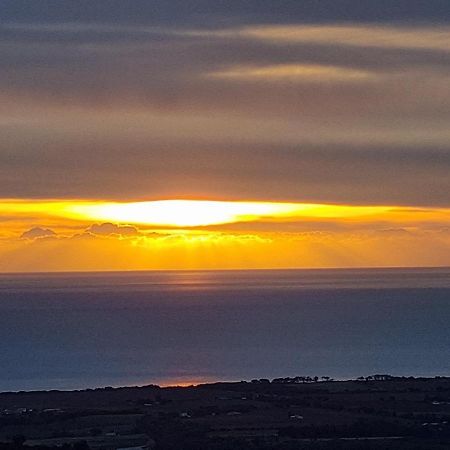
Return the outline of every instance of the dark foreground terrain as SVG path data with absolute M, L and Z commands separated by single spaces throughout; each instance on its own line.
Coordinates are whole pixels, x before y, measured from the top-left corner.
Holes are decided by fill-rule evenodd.
M 66 392 L 62 391 L 0 393 L 0 450 L 30 449 L 39 450 L 61 447 L 66 450 L 147 448 L 164 450 L 275 449 L 283 450 L 296 449 L 450 449 L 450 378 L 397 378 L 386 376 L 376 376 L 358 380 L 340 381 L 303 377 L 246 382 L 206 384 L 197 386 L 161 388 L 157 386 L 113 388 Z

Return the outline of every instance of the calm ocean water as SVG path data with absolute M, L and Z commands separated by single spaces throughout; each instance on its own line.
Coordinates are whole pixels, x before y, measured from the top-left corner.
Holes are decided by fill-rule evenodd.
M 379 373 L 414 375 L 450 375 L 450 269 L 321 270 L 153 272 L 72 274 L 0 275 L 0 390 L 67 389 L 104 386 L 184 383 L 215 380 L 235 380 L 277 376 L 314 375 L 342 378 Z

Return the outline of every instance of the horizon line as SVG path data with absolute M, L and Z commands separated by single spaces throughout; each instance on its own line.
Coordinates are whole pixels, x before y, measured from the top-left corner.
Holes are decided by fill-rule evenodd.
M 41 271 L 1 271 L 0 276 L 11 275 L 41 275 L 64 274 L 106 274 L 135 273 L 149 273 L 154 272 L 158 273 L 165 272 L 239 272 L 272 271 L 350 271 L 373 270 L 450 270 L 450 265 L 444 265 L 440 266 L 337 266 L 315 267 L 298 267 L 264 268 L 221 268 L 213 269 L 209 268 L 187 269 L 119 269 L 97 270 L 63 270 Z

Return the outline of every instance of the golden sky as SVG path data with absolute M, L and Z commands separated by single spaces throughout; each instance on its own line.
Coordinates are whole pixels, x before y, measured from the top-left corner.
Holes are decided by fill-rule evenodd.
M 123 202 L 68 200 L 9 200 L 0 201 L 0 211 L 4 224 L 0 238 L 0 271 L 102 270 L 277 268 L 312 267 L 434 266 L 449 265 L 450 231 L 447 225 L 450 220 L 450 208 L 419 208 L 395 206 L 369 206 L 268 202 L 250 202 L 175 200 L 140 202 Z
M 256 0 L 223 3 L 162 0 L 111 6 L 100 0 L 80 12 L 62 0 L 52 11 L 34 6 L 20 7 L 20 0 L 6 2 L 0 33 L 0 271 L 393 266 L 450 266 L 450 14 L 450 10 L 413 0 L 405 7 L 385 9 L 373 0 L 349 0 L 352 6 L 343 11 L 327 0 L 319 8 L 307 2 L 280 0 L 277 8 Z

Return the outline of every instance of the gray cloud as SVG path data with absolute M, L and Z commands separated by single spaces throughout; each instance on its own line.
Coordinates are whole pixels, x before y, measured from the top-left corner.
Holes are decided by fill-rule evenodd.
M 360 146 L 339 143 L 313 144 L 307 142 L 296 144 L 284 144 L 244 143 L 228 141 L 155 142 L 150 138 L 131 136 L 120 137 L 91 136 L 81 140 L 64 136 L 37 136 L 16 146 L 14 154 L 3 153 L 0 157 L 0 190 L 5 196 L 49 198 L 53 196 L 136 199 L 180 198 L 257 199 L 350 203 L 369 203 L 425 205 L 448 205 L 450 188 L 448 174 L 450 170 L 450 154 L 445 147 L 427 146 L 364 145 Z M 27 143 L 32 141 L 32 153 Z
M 424 20 L 444 21 L 450 19 L 450 8 L 446 0 L 380 0 L 376 2 L 369 0 L 329 0 L 313 1 L 279 0 L 275 3 L 268 0 L 248 0 L 244 2 L 240 0 L 215 1 L 205 0 L 136 0 L 124 3 L 120 0 L 80 0 L 75 4 L 69 0 L 42 0 L 38 2 L 31 0 L 2 0 L 2 12 L 4 21 L 43 22 L 99 22 L 113 24 L 201 24 L 205 26 L 212 26 L 225 22 L 243 23 L 268 21 L 277 23 L 335 21 L 369 21 L 373 22 L 407 20 Z
M 28 239 L 32 240 L 37 239 L 52 237 L 56 237 L 56 233 L 52 230 L 47 228 L 36 227 L 34 227 L 22 233 L 21 238 L 24 239 Z
M 98 3 L 84 12 L 67 7 L 25 13 L 10 3 L 9 23 L 1 29 L 0 70 L 0 192 L 2 197 L 178 198 L 182 197 L 268 199 L 302 201 L 450 205 L 450 156 L 448 123 L 450 119 L 450 54 L 439 47 L 357 46 L 339 42 L 275 42 L 212 32 L 192 33 L 196 20 L 192 17 L 184 25 L 150 18 L 149 7 L 141 4 L 141 16 L 150 20 L 138 21 L 137 10 L 107 12 L 101 21 L 95 19 L 105 4 Z M 371 75 L 367 81 L 298 78 L 291 80 L 208 78 L 209 74 L 240 66 L 261 68 L 291 64 L 341 68 L 343 74 L 361 70 Z M 236 23 L 256 21 L 256 3 L 242 7 L 242 1 L 229 9 L 238 19 Z M 375 22 L 381 21 L 385 7 L 358 1 L 353 12 L 362 11 L 362 3 Z M 278 23 L 302 22 L 288 11 L 303 11 L 297 2 L 286 2 L 286 13 Z M 218 20 L 224 17 L 224 6 L 200 4 L 199 8 Z M 178 2 L 168 2 L 171 6 L 155 3 L 155 9 L 169 12 Z M 410 14 L 421 11 L 419 3 L 408 2 Z M 431 22 L 417 26 L 409 24 L 410 29 L 433 29 Z M 273 5 L 258 2 L 261 11 L 273 9 Z M 428 11 L 439 11 L 429 5 L 422 10 L 424 21 Z M 334 5 L 327 11 L 335 11 L 334 22 L 342 20 Z M 406 11 L 406 2 L 392 12 Z M 230 21 L 223 29 L 230 30 Z
M 90 226 L 85 232 L 97 235 L 110 235 L 129 236 L 138 235 L 139 231 L 135 227 L 131 226 L 126 226 L 118 225 L 110 223 L 104 223 L 100 224 L 95 224 Z

